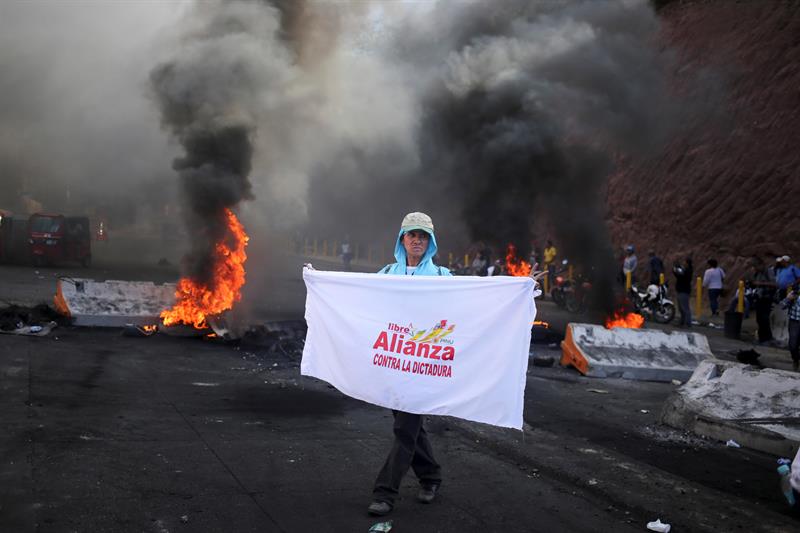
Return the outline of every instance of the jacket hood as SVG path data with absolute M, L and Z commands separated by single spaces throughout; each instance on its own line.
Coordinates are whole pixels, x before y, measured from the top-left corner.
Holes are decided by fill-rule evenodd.
M 426 263 L 430 263 L 432 266 L 432 258 L 436 255 L 438 248 L 435 236 L 433 233 L 423 229 L 430 237 L 428 247 L 419 264 L 418 270 Z M 405 232 L 402 228 L 399 232 L 395 247 L 394 255 L 399 265 L 407 266 L 407 254 L 402 242 L 402 238 Z
M 444 276 L 450 276 L 452 275 L 447 268 L 434 265 L 433 258 L 437 254 L 438 247 L 435 236 L 432 232 L 422 228 L 430 235 L 429 245 L 419 264 L 415 270 L 413 275 L 420 275 L 431 276 L 435 275 Z M 402 237 L 405 231 L 401 228 L 396 242 L 394 254 L 397 262 L 386 266 L 379 272 L 385 274 L 402 275 L 406 275 L 407 255 L 404 247 L 402 243 Z

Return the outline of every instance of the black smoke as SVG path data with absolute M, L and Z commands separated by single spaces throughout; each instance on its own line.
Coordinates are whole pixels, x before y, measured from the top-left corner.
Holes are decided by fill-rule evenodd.
M 181 48 L 175 57 L 155 67 L 150 74 L 151 91 L 161 113 L 162 124 L 180 144 L 184 153 L 174 159 L 173 168 L 178 174 L 183 194 L 186 223 L 191 241 L 191 250 L 184 259 L 185 274 L 206 284 L 212 282 L 214 250 L 217 242 L 229 238 L 225 210 L 235 210 L 243 201 L 254 199 L 250 177 L 255 149 L 254 144 L 262 114 L 270 96 L 291 74 L 294 60 L 293 47 L 302 40 L 302 17 L 304 2 L 258 2 L 241 0 L 237 1 L 199 3 L 190 15 Z
M 492 243 L 499 250 L 511 242 L 525 255 L 534 229 L 546 219 L 562 254 L 594 280 L 601 306 L 608 311 L 613 304 L 612 284 L 616 270 L 610 240 L 604 223 L 605 183 L 620 156 L 631 158 L 649 154 L 660 146 L 682 114 L 667 85 L 670 56 L 658 48 L 658 21 L 649 2 L 534 2 L 511 0 L 502 2 L 446 2 L 398 27 L 386 61 L 403 70 L 417 97 L 416 153 L 413 159 L 389 147 L 367 153 L 355 147 L 342 151 L 340 159 L 322 166 L 312 181 L 309 211 L 313 225 L 337 217 L 351 221 L 354 228 L 375 228 L 374 219 L 395 225 L 404 211 L 429 209 L 439 227 L 465 229 L 470 240 Z

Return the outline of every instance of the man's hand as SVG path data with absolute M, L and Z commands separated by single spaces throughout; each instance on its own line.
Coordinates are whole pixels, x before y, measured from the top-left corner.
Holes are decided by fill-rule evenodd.
M 543 276 L 547 274 L 547 270 L 537 270 L 539 266 L 539 262 L 533 264 L 529 276 L 534 279 L 537 283 Z

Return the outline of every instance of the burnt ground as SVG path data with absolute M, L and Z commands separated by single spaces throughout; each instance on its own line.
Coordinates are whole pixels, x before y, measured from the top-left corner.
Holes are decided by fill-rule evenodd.
M 119 330 L 60 327 L 47 338 L 0 335 L 0 459 L 0 531 L 366 531 L 376 520 L 365 515 L 372 484 L 391 442 L 391 415 L 385 410 L 347 398 L 324 383 L 299 376 L 298 344 L 273 345 L 269 335 L 236 346 L 196 338 L 122 337 Z M 669 384 L 586 378 L 567 368 L 529 366 L 523 433 L 445 418 L 428 421 L 433 443 L 446 475 L 440 498 L 430 506 L 415 503 L 413 474 L 407 477 L 400 501 L 391 516 L 396 531 L 643 531 L 647 522 L 659 517 L 679 531 L 791 531 L 798 526 L 783 506 L 777 486 L 775 457 L 684 434 L 658 424 L 661 405 L 676 386 Z M 2 267 L 1 294 L 27 276 L 39 281 L 19 291 L 31 300 L 47 292 L 50 281 L 20 267 Z M 290 279 L 275 317 L 295 314 L 305 296 Z M 572 317 L 544 302 L 540 316 L 560 330 Z M 534 354 L 559 358 L 557 348 L 535 345 Z M 712 329 L 712 347 L 727 347 Z

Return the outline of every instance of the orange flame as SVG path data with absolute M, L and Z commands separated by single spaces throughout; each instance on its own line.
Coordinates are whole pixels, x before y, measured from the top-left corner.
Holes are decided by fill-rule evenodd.
M 245 282 L 245 273 L 244 264 L 247 258 L 245 248 L 249 239 L 242 225 L 232 211 L 225 209 L 228 228 L 228 237 L 217 243 L 215 249 L 212 286 L 208 286 L 188 278 L 181 278 L 178 283 L 176 293 L 176 303 L 171 309 L 162 311 L 161 316 L 164 325 L 184 324 L 191 325 L 198 329 L 203 329 L 207 327 L 206 317 L 217 315 L 231 308 L 241 297 L 240 290 Z
M 156 331 L 157 327 L 157 325 L 143 325 L 142 328 L 145 332 L 152 332 Z
M 512 276 L 529 276 L 532 269 L 531 264 L 523 260 L 516 257 L 516 247 L 512 244 L 508 244 L 506 256 L 506 271 Z
M 609 329 L 617 328 L 617 327 L 638 329 L 642 327 L 644 323 L 644 316 L 632 312 L 626 313 L 623 311 L 615 311 L 613 316 L 606 319 L 605 327 Z
M 532 323 L 534 326 L 538 326 L 546 328 L 550 328 L 550 324 L 548 322 L 542 321 L 535 321 Z

